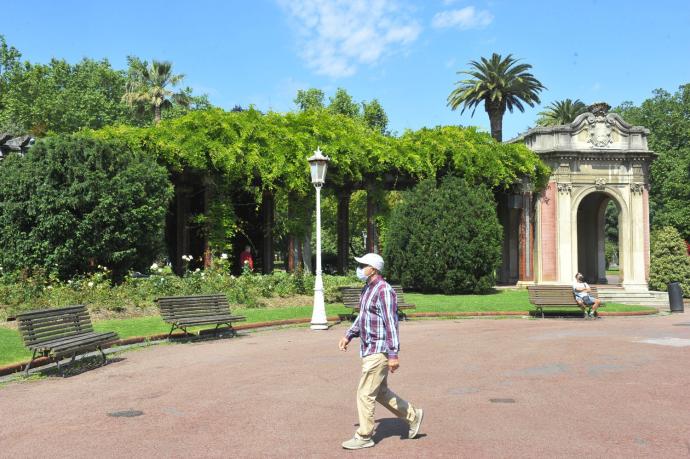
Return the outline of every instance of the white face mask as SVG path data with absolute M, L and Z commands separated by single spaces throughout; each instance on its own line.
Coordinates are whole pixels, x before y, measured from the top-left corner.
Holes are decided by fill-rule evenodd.
M 357 267 L 356 270 L 356 275 L 359 280 L 363 281 L 367 281 L 369 276 L 368 276 L 365 274 L 363 269 L 359 267 Z

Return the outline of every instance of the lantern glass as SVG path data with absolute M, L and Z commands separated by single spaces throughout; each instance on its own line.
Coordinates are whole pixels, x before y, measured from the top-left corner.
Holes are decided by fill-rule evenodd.
M 329 158 L 323 155 L 319 148 L 314 153 L 314 155 L 308 159 L 310 166 L 311 178 L 313 185 L 320 186 L 324 184 L 327 170 L 327 166 Z

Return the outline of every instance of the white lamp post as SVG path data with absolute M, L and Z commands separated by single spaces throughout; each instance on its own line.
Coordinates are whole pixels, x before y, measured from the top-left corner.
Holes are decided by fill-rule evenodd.
M 325 179 L 329 158 L 323 155 L 318 146 L 312 157 L 308 158 L 310 166 L 312 183 L 316 190 L 316 261 L 313 312 L 311 322 L 311 329 L 316 330 L 324 330 L 328 329 L 325 307 L 321 266 L 321 227 L 320 204 L 320 191 L 325 181 Z

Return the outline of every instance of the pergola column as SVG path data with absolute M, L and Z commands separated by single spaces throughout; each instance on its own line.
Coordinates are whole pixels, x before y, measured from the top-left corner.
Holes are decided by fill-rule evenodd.
M 188 254 L 190 248 L 189 229 L 187 224 L 189 213 L 191 188 L 186 185 L 177 185 L 175 188 L 176 214 L 175 251 L 175 259 L 173 264 L 175 271 L 178 275 L 182 275 L 184 268 L 184 264 L 181 257 Z
M 347 273 L 349 248 L 349 208 L 352 191 L 348 188 L 344 188 L 338 192 L 337 217 L 337 272 L 342 275 Z
M 273 272 L 274 264 L 274 252 L 273 237 L 275 202 L 273 193 L 269 190 L 263 191 L 262 204 L 262 274 L 269 274 Z
M 373 183 L 369 183 L 367 187 L 367 236 L 366 247 L 368 253 L 377 253 L 375 218 L 376 202 Z

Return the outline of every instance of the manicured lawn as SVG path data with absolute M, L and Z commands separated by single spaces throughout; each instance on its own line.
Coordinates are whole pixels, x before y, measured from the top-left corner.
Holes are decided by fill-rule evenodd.
M 405 293 L 405 302 L 416 304 L 418 312 L 526 311 L 531 311 L 535 308 L 529 304 L 527 292 L 523 290 L 508 290 L 486 295 L 450 295 Z M 149 316 L 124 319 L 113 319 L 96 321 L 93 328 L 97 331 L 116 331 L 120 338 L 155 335 L 169 332 L 170 328 L 159 316 Z M 247 323 L 252 323 L 301 318 L 311 318 L 312 306 L 296 306 L 277 308 L 233 308 L 232 313 L 247 316 Z M 0 327 L 0 365 L 28 360 L 32 356 L 23 346 L 17 331 Z M 608 303 L 604 311 L 636 311 L 652 309 L 641 306 L 633 306 Z M 328 304 L 326 308 L 327 316 L 333 316 L 349 312 L 342 304 Z M 195 327 L 188 330 L 193 331 L 209 327 Z M 563 310 L 572 313 L 574 309 L 567 309 Z M 554 310 L 549 309 L 553 314 Z
M 14 330 L 0 327 L 0 365 L 31 359 L 31 353 L 23 347 L 19 334 Z

